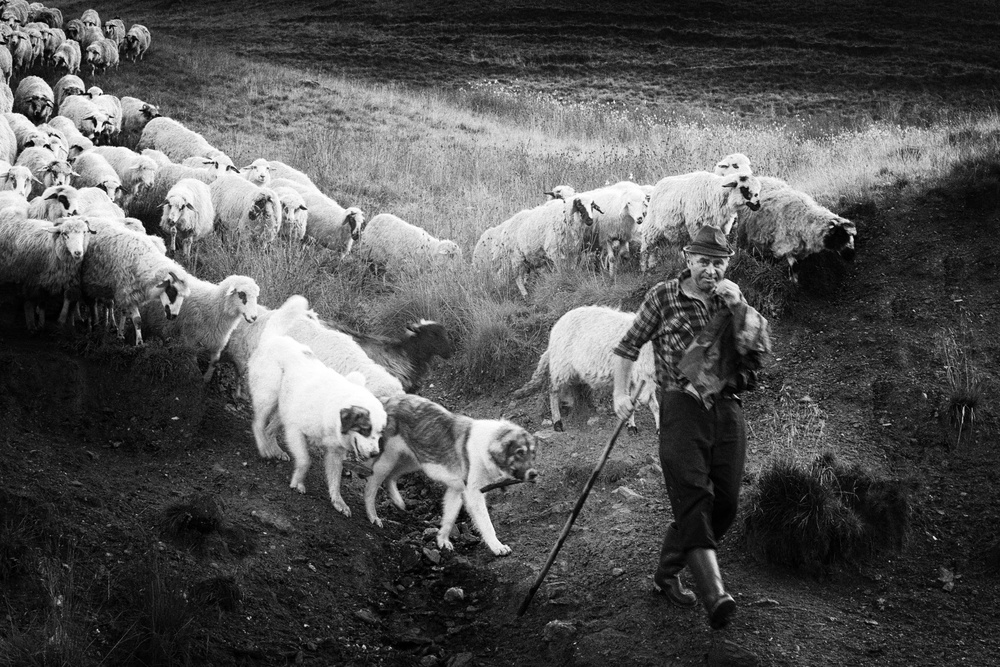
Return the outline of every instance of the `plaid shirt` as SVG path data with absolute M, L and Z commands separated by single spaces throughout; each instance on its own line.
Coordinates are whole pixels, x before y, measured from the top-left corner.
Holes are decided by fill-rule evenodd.
M 681 387 L 683 381 L 677 369 L 678 363 L 691 343 L 717 312 L 726 307 L 724 300 L 718 295 L 711 295 L 708 307 L 700 300 L 687 296 L 681 289 L 681 282 L 692 274 L 686 268 L 677 279 L 655 284 L 646 295 L 637 312 L 635 321 L 623 338 L 613 350 L 614 354 L 635 361 L 638 357 L 640 348 L 648 341 L 653 342 L 657 384 L 661 391 Z

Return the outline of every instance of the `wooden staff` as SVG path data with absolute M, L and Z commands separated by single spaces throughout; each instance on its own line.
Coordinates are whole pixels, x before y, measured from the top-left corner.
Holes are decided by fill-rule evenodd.
M 624 426 L 635 410 L 636 401 L 644 386 L 645 381 L 641 381 L 631 397 L 632 406 L 625 418 L 621 419 L 617 427 L 608 442 L 573 509 L 562 531 L 548 557 L 547 561 L 522 602 L 517 612 L 518 617 L 522 616 L 525 612 L 548 572 L 570 531 L 602 469 L 616 441 Z

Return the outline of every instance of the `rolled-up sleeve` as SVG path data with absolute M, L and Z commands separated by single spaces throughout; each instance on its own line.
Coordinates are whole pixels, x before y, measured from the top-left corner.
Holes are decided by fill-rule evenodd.
M 638 358 L 641 347 L 655 336 L 660 325 L 662 296 L 661 291 L 665 289 L 664 283 L 659 283 L 652 288 L 647 293 L 638 310 L 633 324 L 612 351 L 619 356 L 634 361 Z

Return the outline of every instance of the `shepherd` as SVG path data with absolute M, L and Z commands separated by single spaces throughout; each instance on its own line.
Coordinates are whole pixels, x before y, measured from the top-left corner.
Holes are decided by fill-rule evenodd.
M 675 605 L 688 608 L 696 606 L 699 598 L 680 580 L 680 572 L 686 565 L 694 578 L 712 630 L 727 626 L 737 605 L 724 588 L 716 554 L 717 545 L 736 517 L 746 454 L 746 425 L 739 393 L 756 387 L 756 373 L 770 349 L 768 321 L 745 302 L 739 286 L 725 277 L 733 253 L 722 230 L 704 225 L 683 249 L 686 267 L 677 278 L 656 284 L 645 296 L 633 324 L 613 351 L 616 355 L 614 401 L 616 414 L 621 418 L 633 408 L 628 390 L 631 367 L 644 343 L 653 341 L 660 410 L 659 454 L 673 516 L 665 535 L 653 581 L 654 589 Z

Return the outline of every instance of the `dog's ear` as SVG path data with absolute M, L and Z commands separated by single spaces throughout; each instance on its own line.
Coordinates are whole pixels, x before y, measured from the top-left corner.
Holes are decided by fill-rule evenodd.
M 512 433 L 510 438 L 506 444 L 505 453 L 508 461 L 523 461 L 532 459 L 534 455 L 534 442 L 532 436 L 524 430 L 520 430 Z
M 372 427 L 369 410 L 356 406 L 350 407 L 341 409 L 340 413 L 341 421 L 341 433 L 345 434 L 351 431 L 356 432 L 365 437 L 371 437 Z

